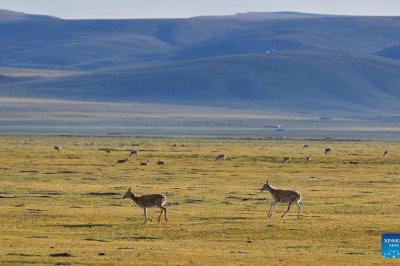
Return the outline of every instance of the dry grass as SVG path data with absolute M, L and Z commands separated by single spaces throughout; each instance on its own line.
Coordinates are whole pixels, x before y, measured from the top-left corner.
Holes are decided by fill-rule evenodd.
M 95 146 L 86 145 L 94 139 L 73 137 L 0 137 L 0 264 L 94 264 L 99 265 L 122 264 L 163 264 L 186 265 L 224 264 L 285 265 L 292 264 L 315 265 L 395 265 L 399 261 L 382 259 L 380 253 L 380 234 L 390 232 L 399 232 L 400 142 L 308 142 L 311 148 L 303 149 L 304 141 L 230 140 L 185 139 L 97 138 Z M 303 217 L 299 220 L 295 219 L 296 209 L 292 210 L 283 222 L 279 216 L 286 208 L 280 204 L 271 220 L 265 217 L 272 198 L 259 190 L 267 178 L 276 187 L 295 189 L 303 194 Z M 170 203 L 178 203 L 168 207 L 169 222 L 156 223 L 158 209 L 149 209 L 153 223 L 143 225 L 143 210 L 132 206 L 133 202 L 120 199 L 129 186 L 140 195 L 147 193 L 166 193 Z M 116 160 L 125 158 L 133 147 L 140 148 L 140 155 L 123 164 L 116 164 Z M 214 163 L 215 155 L 226 152 L 228 161 Z M 323 155 L 323 149 L 328 146 L 333 148 L 332 155 Z M 140 160 L 150 159 L 150 166 L 140 166 Z M 282 158 L 289 155 L 292 159 L 289 163 L 281 164 Z M 158 158 L 167 161 L 165 166 L 156 166 Z M 391 157 L 382 157 L 384 150 L 391 150 Z M 304 158 L 311 153 L 313 158 L 312 162 L 306 162 Z M 60 145 L 61 153 L 53 150 L 53 145 Z M 179 144 L 176 152 L 171 149 L 172 143 Z M 69 253 L 71 257 L 64 257 L 58 253 Z M 111 153 L 105 153 L 104 148 L 112 149 Z

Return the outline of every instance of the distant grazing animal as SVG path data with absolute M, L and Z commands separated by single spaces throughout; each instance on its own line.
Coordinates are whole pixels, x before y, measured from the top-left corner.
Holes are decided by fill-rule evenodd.
M 300 211 L 301 194 L 296 191 L 290 190 L 284 190 L 276 189 L 269 185 L 268 180 L 266 182 L 261 189 L 262 192 L 269 192 L 272 196 L 273 201 L 267 215 L 269 217 L 271 217 L 278 203 L 288 203 L 288 207 L 286 211 L 282 214 L 281 218 L 283 218 L 289 211 L 292 203 L 296 204 L 298 209 L 297 218 L 300 218 L 300 214 L 301 210 Z
M 158 160 L 157 163 L 157 165 L 165 165 L 165 161 L 161 160 Z
M 310 145 L 306 144 L 302 147 L 304 148 L 308 148 L 309 146 Z
M 283 161 L 281 162 L 283 163 L 288 162 L 292 159 L 289 157 L 284 157 Z
M 171 149 L 176 150 L 177 149 L 177 145 L 175 144 L 174 143 L 171 147 Z
M 387 157 L 389 155 L 389 151 L 385 150 L 387 151 L 384 151 L 383 157 Z
M 90 146 L 94 146 L 95 144 L 95 142 L 94 141 L 90 143 Z
M 142 161 L 141 160 L 140 165 L 144 166 L 148 166 L 149 164 L 149 160 L 144 160 L 146 161 Z
M 220 161 L 226 160 L 227 156 L 225 154 L 221 154 L 217 156 L 215 160 L 215 161 L 219 161 L 222 160 Z
M 169 221 L 167 219 L 167 210 L 165 206 L 166 202 L 166 196 L 165 196 L 161 194 L 154 194 L 144 195 L 139 197 L 135 196 L 133 192 L 132 193 L 131 188 L 128 190 L 123 197 L 123 199 L 129 198 L 133 200 L 136 205 L 144 209 L 144 216 L 145 220 L 144 223 L 147 223 L 148 220 L 151 221 L 151 219 L 147 217 L 147 208 L 155 207 L 159 207 L 161 210 L 160 214 L 158 218 L 158 222 L 160 222 L 160 219 L 163 212 L 164 212 L 165 216 L 164 215 L 165 221 Z
M 104 151 L 107 153 L 111 153 L 111 150 L 107 149 Z
M 332 152 L 332 149 L 330 148 L 326 148 L 324 152 L 326 154 L 328 154 Z
M 127 162 L 129 160 L 127 159 L 121 159 L 117 161 L 117 163 L 121 163 L 119 164 Z
M 310 155 L 306 157 L 307 162 L 308 161 L 311 161 L 312 160 L 312 156 Z
M 54 150 L 58 151 L 59 153 L 60 151 L 60 147 L 56 145 L 54 146 Z
M 130 156 L 137 156 L 139 153 L 139 151 L 137 150 L 132 150 L 129 155 Z

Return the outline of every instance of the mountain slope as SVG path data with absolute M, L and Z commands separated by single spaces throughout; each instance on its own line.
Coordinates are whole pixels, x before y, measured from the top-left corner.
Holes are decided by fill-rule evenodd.
M 372 56 L 361 56 L 348 54 L 302 53 L 282 53 L 269 55 L 261 54 L 230 56 L 164 64 L 148 67 L 133 67 L 107 71 L 21 83 L 0 87 L 1 96 L 42 97 L 69 99 L 87 99 L 105 101 L 136 101 L 202 105 L 254 107 L 284 111 L 293 111 L 314 112 L 320 110 L 328 112 L 372 111 L 377 108 L 384 110 L 399 110 L 400 91 L 398 87 L 398 73 L 400 73 L 400 63 Z
M 378 55 L 389 58 L 396 59 L 400 60 L 400 45 L 396 45 L 385 49 L 377 53 L 377 55 Z
M 400 17 L 365 17 L 320 15 L 287 12 L 275 13 L 247 13 L 230 16 L 200 17 L 184 19 L 69 20 L 4 11 L 0 11 L 0 66 L 0 96 L 126 102 L 140 102 L 200 105 L 315 113 L 373 112 L 379 110 L 387 114 L 398 113 L 400 108 L 400 63 L 397 59 L 398 44 L 400 37 Z
M 36 19 L 0 20 L 0 36 L 6 36 L 0 43 L 0 66 L 29 67 L 57 69 L 88 70 L 126 65 L 175 61 L 214 56 L 258 53 L 270 51 L 337 51 L 372 54 L 391 46 L 398 44 L 400 37 L 400 19 L 391 17 L 360 17 L 316 15 L 287 13 L 251 13 L 217 17 L 199 17 L 187 19 L 87 20 L 65 20 L 48 17 L 13 13 L 7 17 L 40 18 Z

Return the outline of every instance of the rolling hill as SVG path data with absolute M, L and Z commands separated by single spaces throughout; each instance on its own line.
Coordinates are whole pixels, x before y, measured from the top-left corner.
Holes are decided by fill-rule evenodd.
M 5 36 L 0 44 L 0 97 L 21 97 L 123 102 L 138 102 L 194 105 L 309 113 L 372 113 L 379 110 L 388 114 L 398 113 L 400 108 L 400 63 L 397 59 L 398 41 L 400 37 L 400 17 L 369 17 L 339 16 L 285 12 L 277 13 L 248 13 L 229 16 L 201 17 L 185 19 L 79 20 L 65 20 L 52 17 L 30 15 L 8 11 L 0 11 L 0 35 Z M 32 77 L 12 75 L 2 72 L 1 68 L 23 69 L 42 74 Z M 60 75 L 44 75 L 50 71 L 59 71 Z

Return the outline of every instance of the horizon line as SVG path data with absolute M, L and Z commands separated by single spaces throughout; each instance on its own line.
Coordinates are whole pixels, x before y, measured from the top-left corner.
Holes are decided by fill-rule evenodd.
M 194 16 L 176 16 L 174 17 L 160 16 L 136 17 L 109 17 L 111 18 L 103 17 L 91 17 L 71 18 L 49 14 L 43 13 L 34 13 L 22 11 L 7 9 L 0 8 L 0 12 L 4 11 L 12 13 L 17 13 L 26 15 L 41 16 L 45 16 L 63 20 L 124 20 L 147 19 L 186 19 L 208 17 L 231 17 L 240 15 L 251 14 L 290 14 L 322 16 L 352 17 L 400 17 L 400 15 L 391 15 L 367 14 L 363 15 L 357 14 L 348 14 L 326 13 L 318 13 L 295 11 L 286 10 L 274 11 L 256 11 L 242 12 L 223 14 L 205 14 Z

